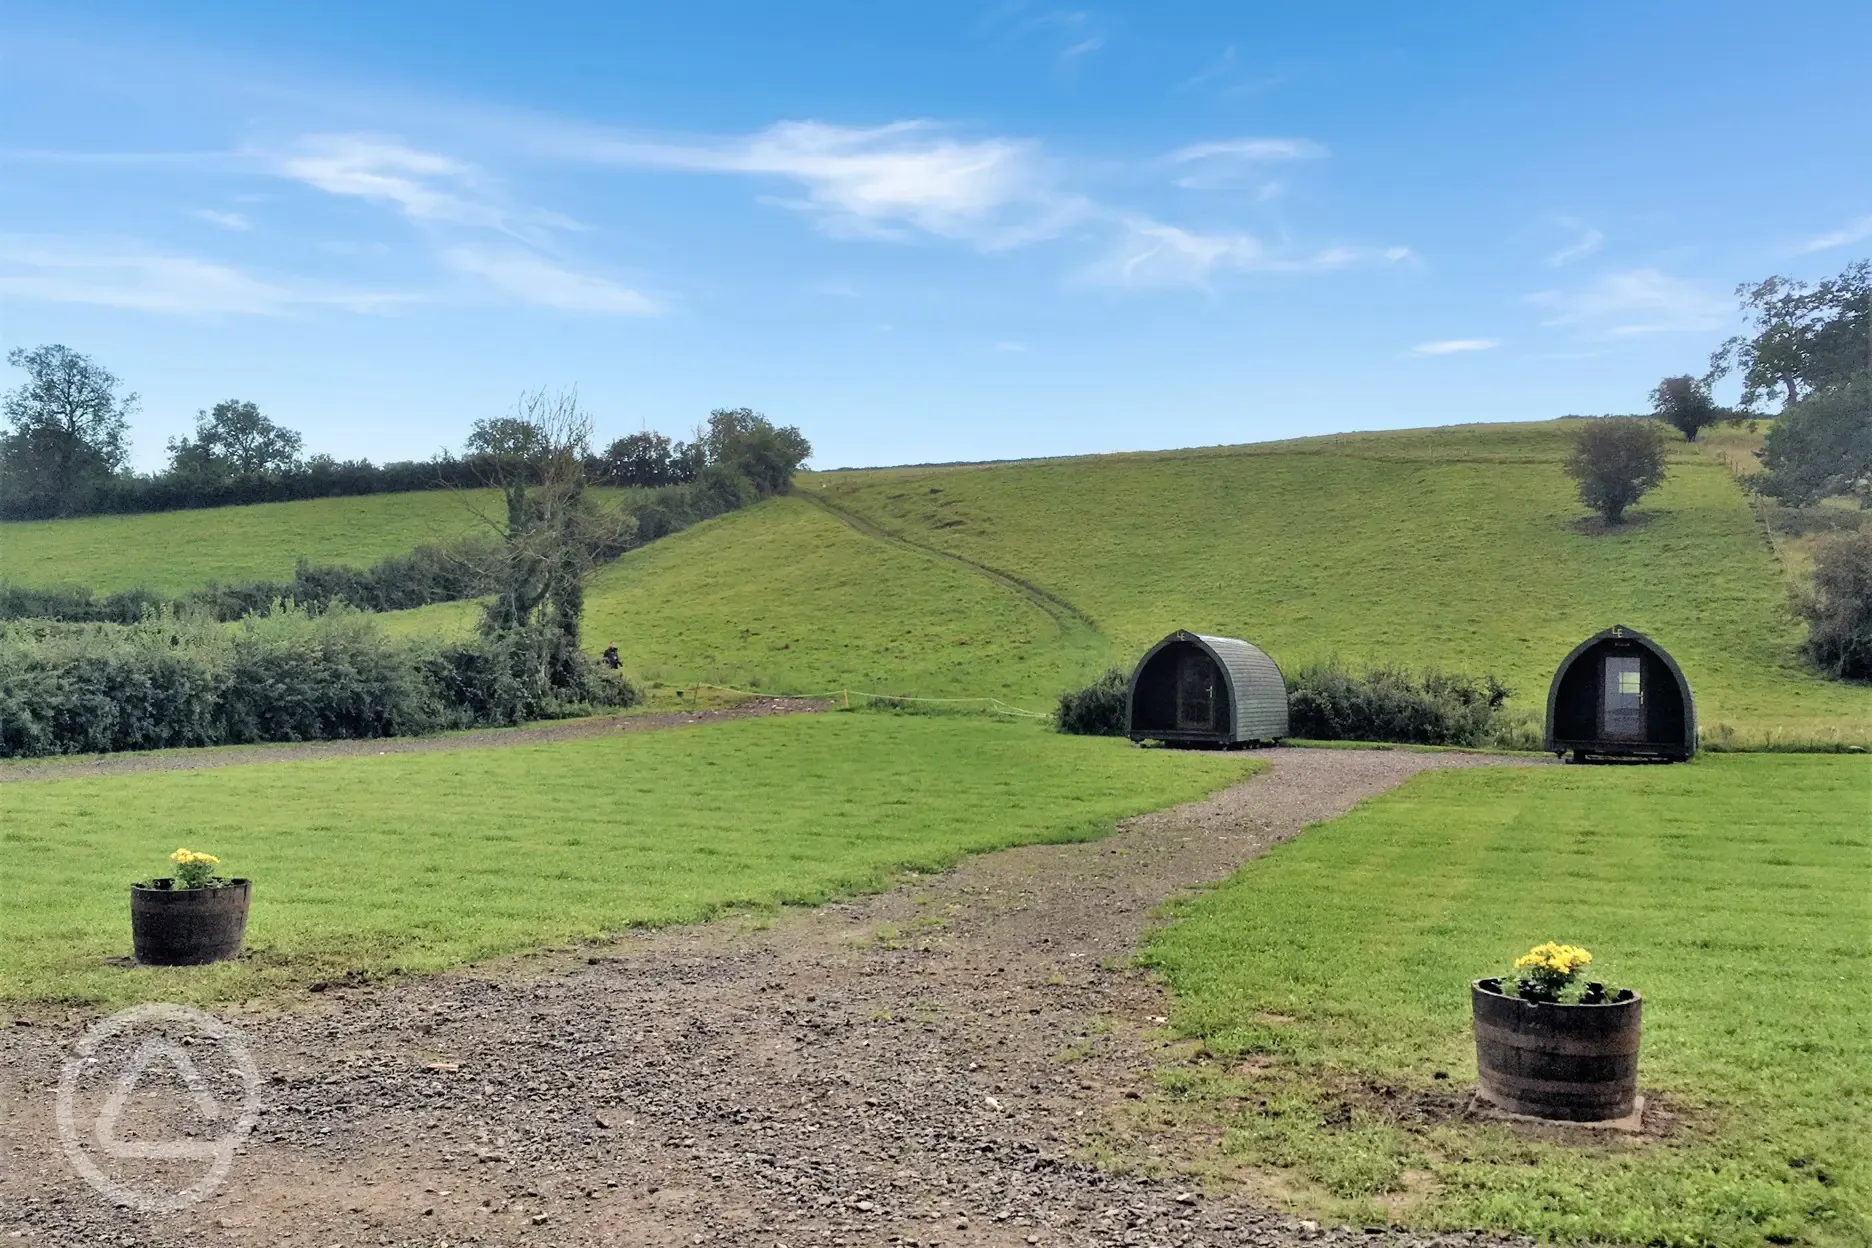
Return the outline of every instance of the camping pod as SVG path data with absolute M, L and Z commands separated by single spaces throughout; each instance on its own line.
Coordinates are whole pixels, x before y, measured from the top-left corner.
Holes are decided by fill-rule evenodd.
M 1287 688 L 1278 666 L 1262 651 L 1244 640 L 1177 631 L 1148 650 L 1132 674 L 1127 700 L 1127 734 L 1132 741 L 1156 740 L 1166 744 L 1223 748 L 1278 740 L 1288 734 Z
M 1545 724 L 1546 748 L 1561 756 L 1571 750 L 1575 762 L 1596 758 L 1648 758 L 1683 762 L 1695 754 L 1697 746 L 1696 712 L 1691 689 L 1678 664 L 1659 644 L 1621 624 L 1588 638 L 1563 659 L 1550 685 Z

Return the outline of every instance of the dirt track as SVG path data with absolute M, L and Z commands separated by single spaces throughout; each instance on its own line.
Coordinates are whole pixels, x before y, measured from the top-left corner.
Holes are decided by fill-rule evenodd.
M 1207 801 L 1134 820 L 1103 842 L 997 852 L 878 897 L 787 915 L 762 931 L 742 921 L 626 937 L 601 949 L 563 951 L 389 985 L 330 989 L 293 1012 L 239 1017 L 265 1081 L 264 1113 L 228 1184 L 200 1206 L 158 1218 L 104 1206 L 60 1156 L 50 1102 L 77 1024 L 0 1029 L 0 1101 L 12 1111 L 0 1129 L 0 1241 L 45 1245 L 673 1245 L 1284 1245 L 1297 1242 L 1428 1243 L 1431 1239 L 1314 1227 L 1239 1199 L 1107 1173 L 1079 1161 L 1086 1139 L 1126 1097 L 1146 1091 L 1166 1001 L 1160 987 L 1127 965 L 1156 904 L 1423 770 L 1526 761 L 1457 754 L 1292 749 L 1269 751 L 1270 771 Z

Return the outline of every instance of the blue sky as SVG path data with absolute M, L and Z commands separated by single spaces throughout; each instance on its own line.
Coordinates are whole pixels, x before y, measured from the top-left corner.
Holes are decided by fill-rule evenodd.
M 490 4 L 0 3 L 0 344 L 61 342 L 96 356 L 142 394 L 135 461 L 154 468 L 200 407 L 241 396 L 305 434 L 308 450 L 382 460 L 429 455 L 530 387 L 576 385 L 606 437 L 649 426 L 680 435 L 714 407 L 750 405 L 808 432 L 820 467 L 1199 445 L 1334 431 L 1636 409 L 1663 373 L 1697 371 L 1736 321 L 1733 286 L 1774 273 L 1819 277 L 1872 250 L 1872 8 L 1863 4 L 1443 5 L 880 3 Z

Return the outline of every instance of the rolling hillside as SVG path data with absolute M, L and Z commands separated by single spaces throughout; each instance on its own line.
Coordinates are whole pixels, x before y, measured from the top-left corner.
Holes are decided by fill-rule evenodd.
M 212 581 L 291 580 L 296 559 L 363 567 L 423 544 L 443 542 L 485 530 L 475 511 L 495 502 L 494 491 L 434 490 L 146 514 L 0 524 L 0 577 L 28 587 L 83 585 L 104 593 L 141 587 L 177 595 Z
M 1538 708 L 1555 664 L 1581 637 L 1621 621 L 1653 635 L 1678 657 L 1699 696 L 1705 730 L 1726 724 L 1745 734 L 1867 734 L 1872 690 L 1820 681 L 1801 667 L 1796 651 L 1803 630 L 1787 612 L 1785 584 L 1749 506 L 1724 463 L 1693 446 L 1675 445 L 1668 484 L 1639 504 L 1629 524 L 1610 534 L 1585 521 L 1559 466 L 1567 450 L 1567 425 L 1553 423 L 1327 437 L 1267 445 L 982 467 L 823 474 L 801 488 L 902 538 L 981 561 L 1045 587 L 1077 605 L 1126 657 L 1177 626 L 1234 633 L 1255 640 L 1285 666 L 1335 654 L 1351 659 L 1378 657 L 1497 673 L 1521 693 L 1518 705 Z
M 616 641 L 631 671 L 645 678 L 805 693 L 846 688 L 931 697 L 993 696 L 1043 710 L 1061 688 L 1120 663 L 1177 626 L 1248 636 L 1286 666 L 1335 655 L 1496 672 L 1518 691 L 1513 707 L 1538 715 L 1553 666 L 1578 639 L 1615 622 L 1649 632 L 1677 655 L 1698 694 L 1704 730 L 1747 738 L 1872 738 L 1872 689 L 1819 681 L 1797 659 L 1801 627 L 1786 611 L 1786 582 L 1741 491 L 1717 454 L 1677 443 L 1668 482 L 1610 534 L 1585 519 L 1558 467 L 1567 447 L 1565 422 L 1331 436 L 1282 443 L 1002 464 L 803 474 L 795 495 L 714 520 L 633 553 L 598 575 L 588 595 L 586 640 L 594 650 Z M 461 496 L 440 493 L 0 527 L 0 571 L 19 580 L 187 588 L 207 579 L 289 574 L 294 555 L 362 563 L 469 527 Z M 462 628 L 472 604 L 446 604 L 388 618 L 398 632 Z

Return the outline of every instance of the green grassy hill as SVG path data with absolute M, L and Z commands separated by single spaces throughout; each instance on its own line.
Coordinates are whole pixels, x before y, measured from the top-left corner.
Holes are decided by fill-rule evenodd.
M 1752 511 L 1724 463 L 1693 446 L 1675 444 L 1669 482 L 1641 504 L 1626 527 L 1607 534 L 1586 520 L 1558 467 L 1567 449 L 1567 422 L 1339 436 L 1268 445 L 989 466 L 825 474 L 803 481 L 801 489 L 903 539 L 973 559 L 1033 582 L 1077 605 L 1125 659 L 1176 626 L 1247 636 L 1286 666 L 1336 654 L 1349 659 L 1382 658 L 1498 673 L 1521 693 L 1517 705 L 1539 710 L 1555 663 L 1580 639 L 1615 622 L 1653 635 L 1677 656 L 1696 690 L 1706 731 L 1725 724 L 1747 735 L 1866 735 L 1872 728 L 1872 689 L 1820 681 L 1802 666 L 1796 651 L 1803 629 L 1786 611 L 1786 587 Z
M 485 530 L 476 510 L 498 509 L 494 490 L 434 490 L 134 515 L 0 523 L 0 577 L 32 588 L 80 584 L 104 593 L 140 587 L 176 595 L 212 581 L 291 580 L 296 559 L 363 567 L 424 544 L 443 542 Z
M 1558 422 L 1335 436 L 1247 446 L 985 465 L 804 474 L 794 496 L 714 520 L 636 552 L 601 573 L 589 592 L 586 638 L 593 650 L 616 641 L 631 671 L 647 679 L 807 693 L 844 688 L 930 697 L 994 696 L 1043 710 L 1058 692 L 1181 627 L 1246 636 L 1288 667 L 1316 658 L 1387 659 L 1498 674 L 1518 691 L 1514 707 L 1538 715 L 1554 665 L 1582 637 L 1616 622 L 1650 633 L 1677 656 L 1697 691 L 1704 729 L 1746 737 L 1872 738 L 1872 689 L 1817 680 L 1796 654 L 1802 628 L 1786 611 L 1786 580 L 1731 472 L 1716 454 L 1677 442 L 1668 482 L 1610 534 L 1586 520 L 1560 470 L 1569 427 Z M 289 575 L 294 556 L 362 563 L 473 527 L 461 494 L 434 493 L 0 527 L 0 573 L 21 581 L 186 589 L 208 579 Z M 447 604 L 390 618 L 400 632 L 461 628 L 473 615 L 470 604 Z

